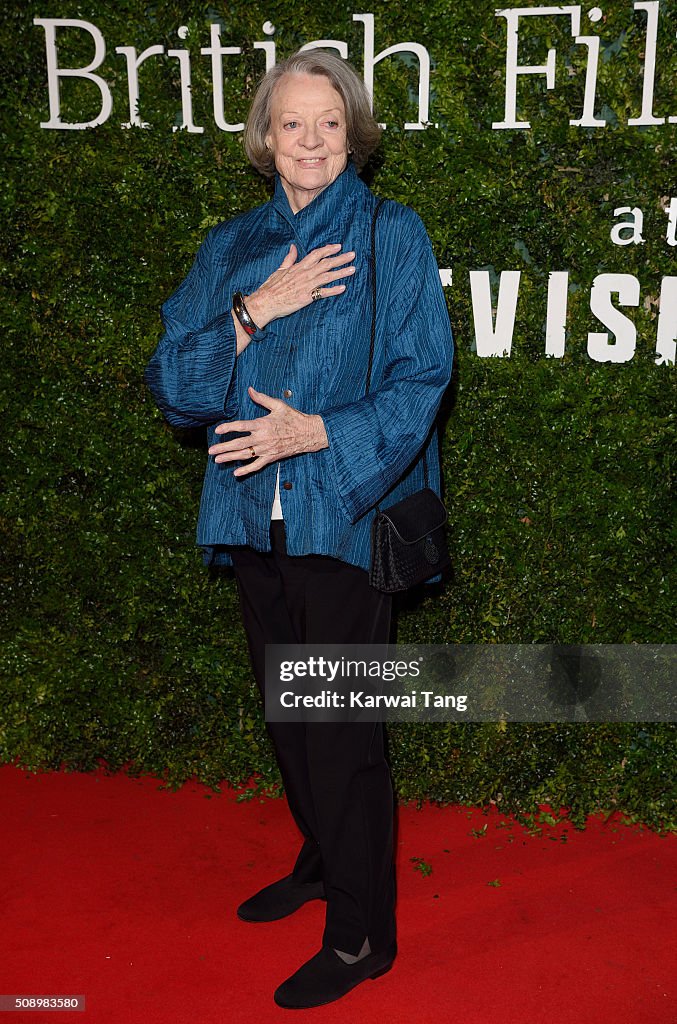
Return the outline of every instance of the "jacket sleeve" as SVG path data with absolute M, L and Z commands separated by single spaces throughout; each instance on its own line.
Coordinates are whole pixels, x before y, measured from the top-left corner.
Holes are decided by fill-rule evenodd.
M 214 260 L 214 234 L 212 230 L 200 248 L 190 272 L 180 286 L 164 304 L 161 311 L 164 333 L 146 369 L 144 378 L 165 418 L 174 426 L 193 427 L 211 424 L 228 418 L 226 408 L 235 391 L 236 357 L 236 335 L 230 310 L 212 316 L 211 301 L 217 281 Z
M 381 337 L 376 336 L 374 364 L 376 373 L 378 347 L 384 346 L 383 372 L 380 379 L 373 375 L 369 393 L 357 401 L 322 411 L 329 444 L 329 452 L 338 497 L 350 521 L 354 523 L 379 502 L 411 465 L 421 451 L 436 416 L 442 396 L 450 380 L 453 357 L 453 339 L 437 265 L 427 234 L 419 217 L 405 208 L 399 207 L 408 216 L 403 226 L 377 225 L 377 281 L 387 277 L 387 291 L 379 286 L 377 299 Z M 379 242 L 381 231 L 395 230 L 394 249 Z M 391 253 L 393 272 L 388 273 Z M 385 307 L 387 318 L 380 316 Z

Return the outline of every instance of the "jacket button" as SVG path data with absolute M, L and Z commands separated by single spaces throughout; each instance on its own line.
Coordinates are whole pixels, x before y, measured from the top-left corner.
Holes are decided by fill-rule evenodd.
M 283 397 L 287 399 L 292 397 L 293 393 L 292 389 L 286 388 L 283 392 Z
M 292 489 L 293 485 L 291 481 L 284 481 L 283 484 L 283 488 L 288 491 Z

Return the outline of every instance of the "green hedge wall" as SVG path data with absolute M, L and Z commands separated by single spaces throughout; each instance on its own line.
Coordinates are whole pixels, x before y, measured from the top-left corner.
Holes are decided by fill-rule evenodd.
M 142 383 L 142 371 L 160 333 L 158 307 L 183 277 L 208 227 L 266 199 L 266 185 L 248 168 L 239 137 L 213 126 L 209 60 L 196 53 L 209 42 L 209 24 L 220 19 L 223 43 L 243 47 L 242 57 L 228 57 L 225 100 L 229 121 L 241 120 L 264 59 L 252 46 L 269 20 L 282 57 L 307 40 L 331 37 L 348 41 L 350 57 L 361 67 L 363 27 L 351 19 L 362 8 L 323 0 L 210 6 L 192 1 L 153 3 L 7 3 L 1 32 L 7 89 L 2 102 L 2 174 L 3 490 L 0 499 L 3 598 L 0 759 L 34 767 L 121 768 L 159 773 L 174 785 L 193 775 L 212 785 L 256 777 L 273 789 L 278 781 L 248 663 L 232 580 L 205 572 L 192 542 L 206 449 L 202 435 L 175 435 L 164 425 Z M 599 72 L 598 107 L 610 123 L 603 130 L 570 127 L 582 102 L 585 47 L 572 47 L 567 19 L 526 19 L 520 31 L 520 62 L 543 64 L 548 45 L 558 49 L 557 89 L 547 92 L 541 76 L 523 76 L 519 110 L 533 121 L 531 131 L 491 130 L 503 116 L 506 28 L 490 0 L 433 0 L 423 5 L 375 2 L 376 50 L 408 39 L 423 43 L 432 55 L 431 118 L 438 126 L 412 133 L 401 126 L 416 115 L 417 68 L 412 60 L 388 59 L 376 67 L 375 110 L 389 126 L 369 177 L 375 192 L 414 205 L 427 225 L 441 267 L 454 268 L 448 300 L 457 343 L 455 375 L 443 416 L 444 471 L 455 573 L 451 581 L 402 602 L 398 636 L 419 642 L 660 643 L 673 641 L 673 548 L 674 372 L 654 362 L 659 281 L 675 271 L 675 249 L 666 244 L 664 198 L 673 195 L 677 126 L 628 127 L 640 107 L 646 19 L 623 0 L 605 3 Z M 619 809 L 656 827 L 675 827 L 674 736 L 672 725 L 495 725 L 392 726 L 391 757 L 400 796 L 500 806 L 527 816 L 547 802 L 581 824 L 589 811 Z M 84 132 L 40 129 L 48 117 L 44 31 L 32 18 L 87 18 L 103 32 L 108 52 L 101 70 L 113 92 L 113 115 L 104 125 Z M 586 355 L 586 332 L 599 328 L 588 307 L 592 279 L 604 270 L 633 274 L 641 282 L 641 305 L 627 313 L 637 325 L 637 352 L 625 364 L 595 363 Z M 523 270 L 512 355 L 508 360 L 476 356 L 468 271 Z M 177 60 L 153 56 L 140 69 L 142 116 L 153 128 L 123 130 L 128 79 L 115 46 L 160 44 L 192 48 L 194 117 L 205 133 L 171 132 L 181 102 Z M 560 360 L 543 356 L 547 279 L 551 270 L 570 270 L 571 282 L 566 355 Z M 677 72 L 677 10 L 661 2 L 654 110 L 677 116 L 670 84 Z M 618 247 L 608 240 L 615 206 L 639 206 L 644 214 L 644 244 Z M 63 119 L 90 119 L 100 106 L 94 85 L 72 80 L 63 84 Z M 92 57 L 92 39 L 74 30 L 59 37 L 62 65 L 83 66 Z M 187 42 L 177 38 L 179 24 L 190 28 Z

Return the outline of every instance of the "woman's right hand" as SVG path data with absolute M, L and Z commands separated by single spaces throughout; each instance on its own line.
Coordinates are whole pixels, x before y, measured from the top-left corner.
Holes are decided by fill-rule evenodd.
M 313 300 L 313 291 L 318 289 L 322 300 L 345 292 L 346 285 L 332 283 L 354 273 L 355 267 L 351 265 L 355 257 L 355 251 L 342 253 L 340 244 L 327 245 L 314 250 L 297 262 L 298 250 L 292 242 L 289 252 L 278 269 L 254 292 L 245 298 L 247 310 L 258 327 L 263 328 L 272 320 L 289 315 L 310 304 Z

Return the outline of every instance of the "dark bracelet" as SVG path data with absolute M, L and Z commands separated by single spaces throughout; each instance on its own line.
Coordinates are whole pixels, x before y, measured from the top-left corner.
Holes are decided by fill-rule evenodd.
M 242 327 L 249 336 L 252 336 L 260 330 L 254 322 L 249 313 L 246 307 L 242 293 L 238 291 L 233 294 L 233 310 L 238 320 Z

